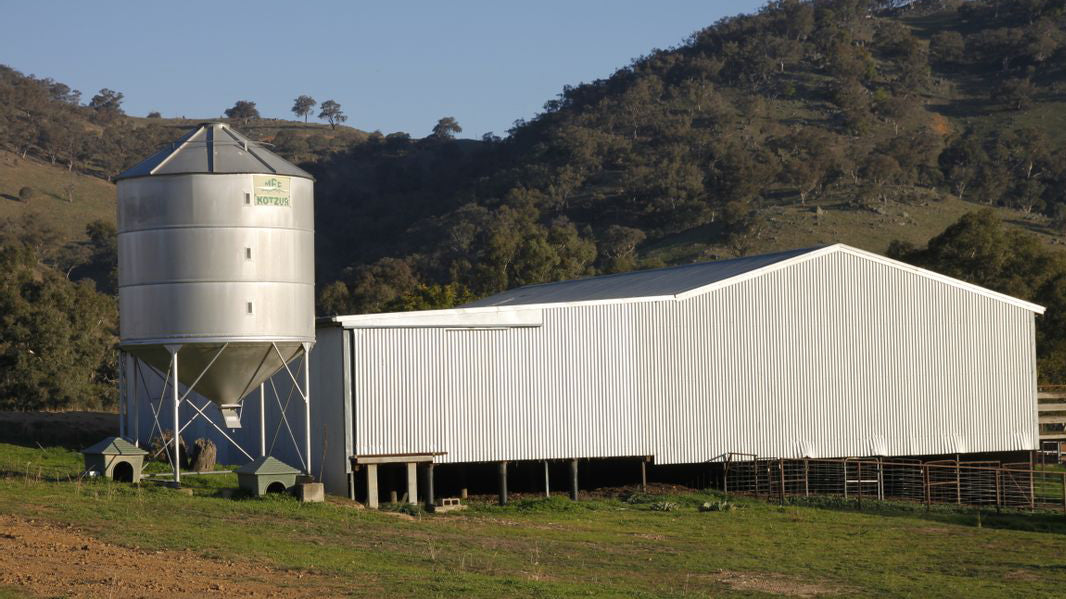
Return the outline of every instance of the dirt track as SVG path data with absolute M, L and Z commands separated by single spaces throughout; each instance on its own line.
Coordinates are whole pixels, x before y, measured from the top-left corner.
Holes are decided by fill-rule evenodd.
M 276 569 L 252 563 L 206 559 L 188 552 L 135 550 L 100 542 L 73 529 L 4 515 L 0 517 L 0 585 L 17 588 L 32 595 L 75 597 L 225 597 L 319 597 L 344 595 L 344 589 L 336 587 L 336 582 L 317 575 Z

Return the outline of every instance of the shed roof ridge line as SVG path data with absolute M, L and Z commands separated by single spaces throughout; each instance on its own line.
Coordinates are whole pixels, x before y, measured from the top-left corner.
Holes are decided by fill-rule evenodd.
M 740 256 L 719 260 L 713 260 L 709 262 L 697 262 L 652 268 L 640 269 L 628 271 L 587 276 L 559 281 L 548 281 L 539 283 L 524 285 L 505 291 L 512 291 L 522 289 L 530 289 L 556 285 L 564 283 L 593 280 L 602 280 L 656 272 L 663 272 L 681 270 L 689 268 L 697 268 L 713 264 L 717 265 L 740 260 L 798 252 L 809 252 L 830 247 L 823 244 L 799 248 L 777 251 L 751 256 Z
M 1038 314 L 1044 314 L 1046 310 L 1044 306 L 978 285 L 913 265 L 878 254 L 843 244 L 839 243 L 832 246 L 838 250 L 855 256 L 890 266 L 929 279 L 952 286 L 1026 309 Z
M 833 253 L 841 252 L 882 264 L 931 280 L 958 288 L 1040 314 L 1046 312 L 1043 306 L 951 277 L 841 243 L 836 243 L 811 249 L 798 255 L 673 295 L 642 296 L 618 298 L 507 305 L 463 307 L 420 312 L 424 314 L 431 312 L 437 315 L 457 315 L 513 312 L 523 310 L 540 310 L 563 307 L 659 302 L 666 301 L 681 301 L 733 285 Z M 410 318 L 413 312 L 393 312 L 387 313 L 333 316 L 330 320 L 343 326 L 350 324 L 356 327 L 361 320 Z M 425 328 L 416 323 L 398 326 Z M 370 328 L 390 328 L 382 324 Z
M 727 287 L 779 270 L 833 253 L 841 252 L 885 265 L 941 283 L 1041 314 L 1047 309 L 1040 305 L 926 269 L 842 243 L 835 243 L 777 262 L 716 282 L 680 293 L 674 296 L 680 301 Z
M 673 296 L 676 300 L 680 301 L 719 289 L 731 286 L 753 278 L 759 277 L 774 271 L 779 270 L 831 253 L 844 246 L 840 243 L 816 247 L 792 257 L 759 267 L 709 284 L 684 291 Z

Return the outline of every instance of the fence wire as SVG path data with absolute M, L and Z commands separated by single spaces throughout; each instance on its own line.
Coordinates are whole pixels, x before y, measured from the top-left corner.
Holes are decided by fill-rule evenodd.
M 840 496 L 849 499 L 903 500 L 931 504 L 947 504 L 1057 510 L 1066 513 L 1066 471 L 1033 469 L 1029 463 L 970 462 L 951 460 L 922 461 L 896 458 L 890 460 L 875 458 L 821 459 L 789 459 L 758 457 L 750 454 L 730 453 L 725 456 L 723 484 L 726 492 L 784 500 L 788 497 L 820 495 Z

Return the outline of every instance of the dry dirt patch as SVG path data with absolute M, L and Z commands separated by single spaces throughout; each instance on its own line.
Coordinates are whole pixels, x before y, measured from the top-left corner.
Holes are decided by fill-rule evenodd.
M 737 591 L 751 591 L 795 597 L 808 598 L 836 595 L 846 592 L 844 588 L 827 584 L 802 580 L 779 574 L 770 573 L 721 571 L 714 577 L 717 581 L 725 584 Z
M 0 517 L 0 584 L 17 587 L 34 595 L 76 597 L 253 597 L 316 597 L 341 595 L 345 590 L 316 574 L 282 570 L 250 562 L 211 560 L 186 551 L 152 551 L 136 550 L 101 542 L 70 528 L 5 515 Z

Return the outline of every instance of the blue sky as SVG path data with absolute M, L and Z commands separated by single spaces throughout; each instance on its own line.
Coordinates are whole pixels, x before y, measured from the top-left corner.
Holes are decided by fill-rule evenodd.
M 167 116 L 214 118 L 240 98 L 254 100 L 263 116 L 289 118 L 293 97 L 306 93 L 318 100 L 335 99 L 349 116 L 348 124 L 365 130 L 406 131 L 417 137 L 425 136 L 440 116 L 454 116 L 464 128 L 462 137 L 479 137 L 489 130 L 503 136 L 515 119 L 531 117 L 564 86 L 603 77 L 652 49 L 677 45 L 691 33 L 725 16 L 756 11 L 763 1 L 680 0 L 593 2 L 580 0 L 525 2 L 484 1 L 426 2 L 197 2 L 59 2 L 44 0 L 3 0 L 0 5 L 5 25 L 0 40 L 0 62 L 23 72 L 56 79 L 82 91 L 85 101 L 103 86 L 125 93 L 125 111 L 142 116 L 155 109 Z

